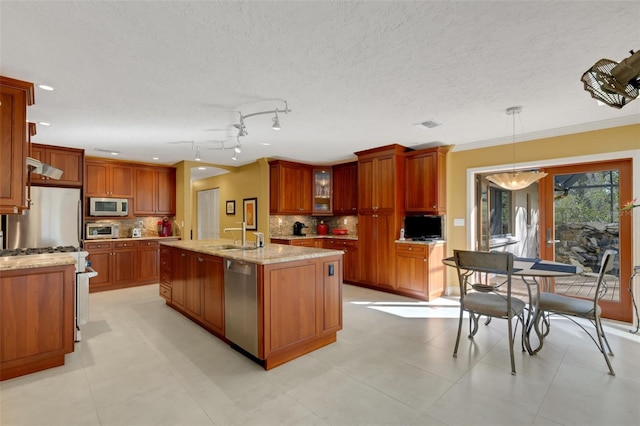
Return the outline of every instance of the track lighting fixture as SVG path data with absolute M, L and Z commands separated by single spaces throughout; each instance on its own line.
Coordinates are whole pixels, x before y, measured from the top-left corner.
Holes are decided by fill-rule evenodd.
M 267 114 L 274 114 L 274 117 L 272 119 L 273 124 L 272 127 L 273 130 L 280 130 L 281 128 L 279 120 L 279 113 L 283 113 L 287 114 L 292 111 L 288 107 L 287 101 L 283 101 L 284 103 L 284 109 L 275 108 L 274 110 L 261 111 L 245 115 L 240 112 L 240 120 L 239 124 L 234 125 L 238 130 L 238 137 L 243 137 L 248 135 L 244 120 L 250 117 Z
M 196 147 L 196 150 L 195 161 L 201 161 L 201 159 L 199 147 Z
M 238 154 L 242 152 L 240 145 L 236 145 L 234 148 L 234 152 Z
M 237 154 L 236 156 L 235 152 L 231 158 L 233 161 L 237 161 Z

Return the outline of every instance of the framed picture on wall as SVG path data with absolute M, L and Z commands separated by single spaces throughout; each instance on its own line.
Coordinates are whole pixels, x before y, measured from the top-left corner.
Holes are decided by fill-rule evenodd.
M 229 215 L 235 215 L 235 200 L 227 200 L 226 203 L 226 214 Z
M 246 222 L 246 230 L 257 230 L 257 198 L 248 198 L 243 200 L 243 221 Z

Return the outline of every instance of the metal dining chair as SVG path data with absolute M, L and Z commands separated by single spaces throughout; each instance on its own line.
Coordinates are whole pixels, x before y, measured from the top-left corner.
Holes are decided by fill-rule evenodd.
M 512 253 L 488 252 L 454 250 L 454 256 L 459 280 L 460 292 L 460 315 L 457 336 L 453 356 L 457 357 L 464 312 L 469 312 L 469 324 L 470 330 L 469 339 L 473 339 L 478 329 L 479 317 L 484 315 L 490 318 L 501 318 L 507 320 L 511 366 L 512 374 L 516 374 L 513 348 L 514 340 L 513 318 L 517 318 L 524 326 L 524 317 L 523 312 L 526 304 L 521 300 L 512 296 L 511 288 L 514 258 Z M 505 281 L 495 285 L 479 282 L 475 282 L 477 278 L 487 274 L 494 274 L 506 277 Z
M 608 367 L 610 375 L 616 376 L 608 357 L 613 355 L 602 326 L 601 317 L 601 309 L 598 301 L 607 293 L 607 286 L 605 275 L 612 269 L 617 252 L 608 248 L 604 253 L 602 258 L 599 272 L 597 276 L 596 289 L 592 299 L 581 299 L 548 292 L 540 292 L 538 304 L 534 319 L 537 335 L 546 336 L 550 330 L 549 316 L 558 315 L 569 319 L 581 328 L 590 337 L 604 357 Z M 581 324 L 573 318 L 583 318 L 588 320 L 594 325 L 597 339 Z M 543 342 L 542 337 L 540 343 L 536 353 L 542 348 Z M 606 344 L 607 351 L 603 345 Z

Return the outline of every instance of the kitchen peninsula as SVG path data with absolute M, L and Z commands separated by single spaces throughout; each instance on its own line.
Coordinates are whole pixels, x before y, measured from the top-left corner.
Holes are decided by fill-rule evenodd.
M 338 331 L 342 329 L 342 251 L 271 244 L 260 248 L 231 246 L 229 240 L 161 241 L 160 295 L 165 298 L 167 304 L 262 365 L 267 370 L 334 342 Z

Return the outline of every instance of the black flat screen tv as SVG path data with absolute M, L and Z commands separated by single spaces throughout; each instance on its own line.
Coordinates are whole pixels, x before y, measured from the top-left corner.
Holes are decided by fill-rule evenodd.
M 436 215 L 416 215 L 414 216 L 406 216 L 404 221 L 405 231 L 405 238 L 409 238 L 417 240 L 420 239 L 444 239 L 443 229 L 444 227 L 444 216 Z

